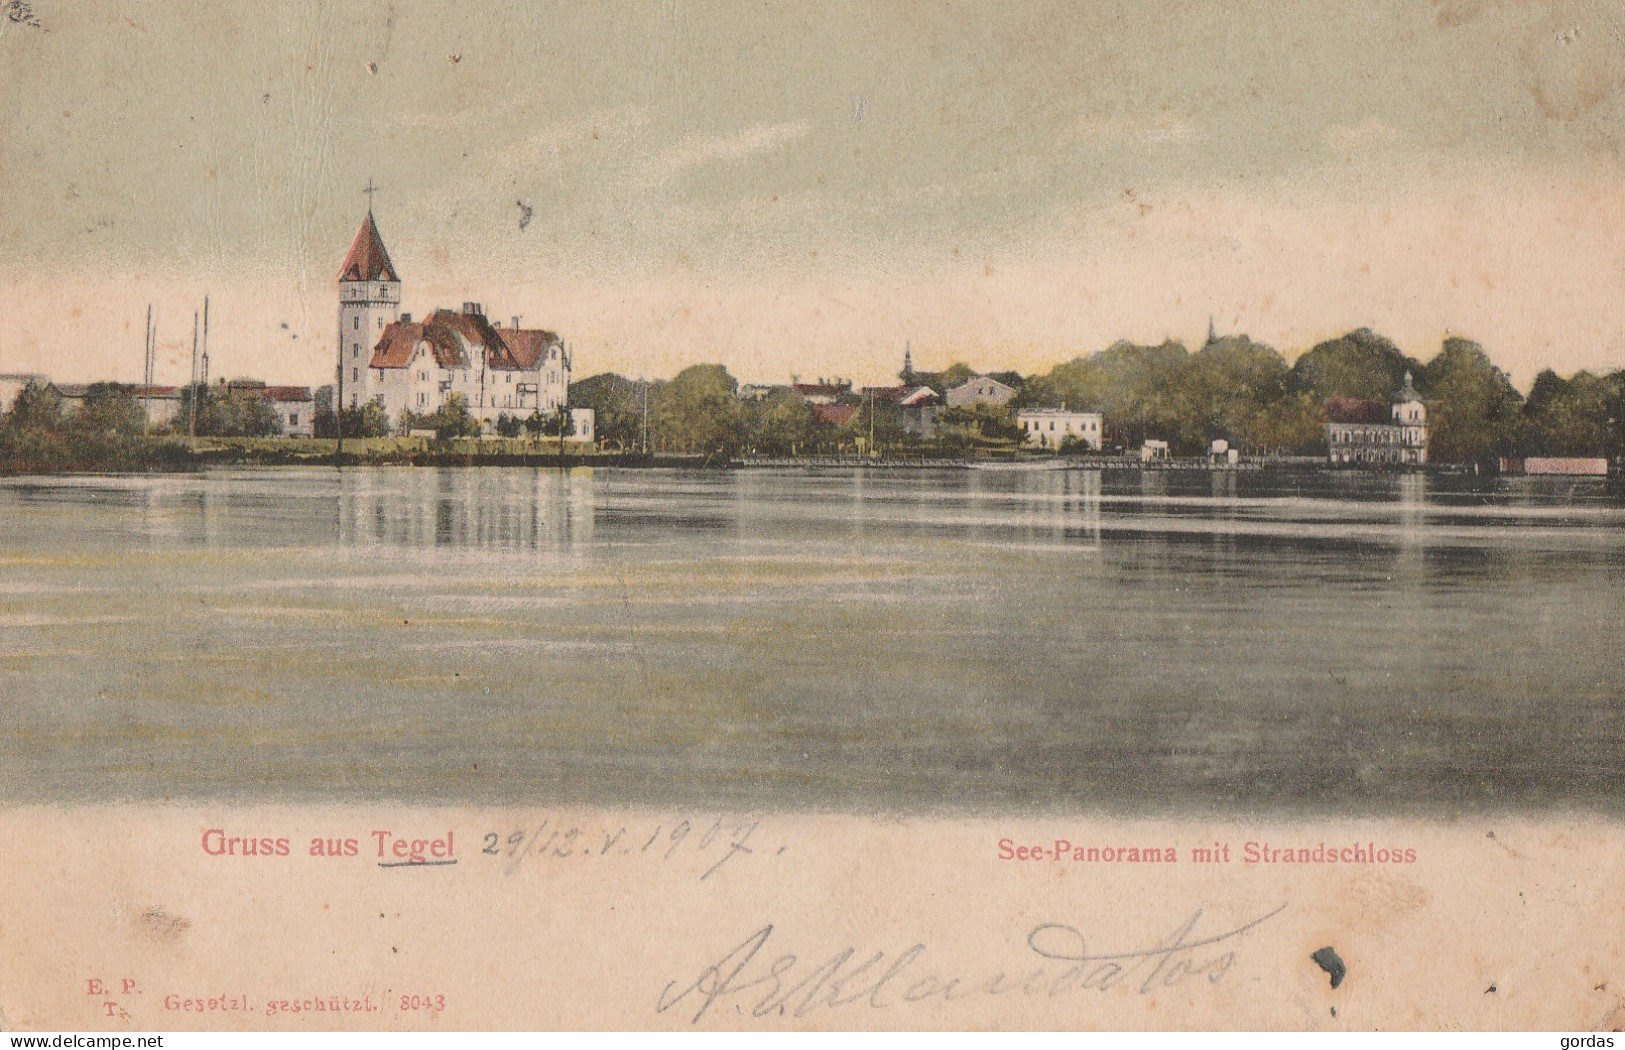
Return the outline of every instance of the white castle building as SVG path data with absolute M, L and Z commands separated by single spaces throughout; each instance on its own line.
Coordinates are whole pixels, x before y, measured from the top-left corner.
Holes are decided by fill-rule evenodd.
M 398 426 L 403 412 L 433 413 L 455 392 L 462 395 L 471 414 L 488 425 L 504 414 L 521 418 L 555 413 L 567 404 L 571 365 L 568 351 L 557 333 L 539 329 L 520 329 L 518 316 L 507 329 L 488 320 L 480 303 L 465 302 L 460 311 L 437 309 L 419 321 L 401 310 L 401 283 L 369 209 L 339 273 L 340 403 L 353 408 L 372 402 L 382 407 Z M 574 412 L 576 438 L 592 440 L 592 413 Z

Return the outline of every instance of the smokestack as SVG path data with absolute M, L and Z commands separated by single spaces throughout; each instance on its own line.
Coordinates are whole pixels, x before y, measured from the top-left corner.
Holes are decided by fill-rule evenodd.
M 511 319 L 511 325 L 512 329 L 516 330 L 520 329 L 520 315 L 513 315 Z

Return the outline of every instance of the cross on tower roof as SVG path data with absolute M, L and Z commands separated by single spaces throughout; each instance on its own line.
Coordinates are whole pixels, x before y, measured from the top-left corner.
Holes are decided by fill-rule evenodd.
M 372 210 L 373 196 L 378 190 L 370 176 L 368 182 L 363 191 L 368 197 L 369 201 L 368 208 L 369 214 Z

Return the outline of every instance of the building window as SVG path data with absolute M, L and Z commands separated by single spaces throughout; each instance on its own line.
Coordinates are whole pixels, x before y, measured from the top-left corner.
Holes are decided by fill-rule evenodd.
M 298 426 L 299 422 L 299 418 L 297 413 L 289 413 L 288 420 L 288 426 Z
M 359 382 L 359 368 L 352 368 L 352 381 Z
M 359 343 L 352 343 L 352 358 L 359 358 Z
M 352 323 L 353 330 L 359 330 L 359 315 L 352 315 Z

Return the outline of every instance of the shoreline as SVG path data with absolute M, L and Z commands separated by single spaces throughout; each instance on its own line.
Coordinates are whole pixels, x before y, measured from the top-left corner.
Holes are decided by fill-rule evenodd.
M 492 467 L 572 470 L 582 468 L 661 469 L 735 471 L 825 470 L 834 471 L 946 471 L 979 470 L 1004 473 L 1083 472 L 1150 474 L 1404 476 L 1471 479 L 1536 477 L 1475 464 L 1373 465 L 1334 464 L 1318 456 L 1244 456 L 1237 462 L 1215 462 L 1204 456 L 1144 459 L 1136 455 L 1090 454 L 1069 456 L 1001 450 L 956 455 L 934 452 L 877 455 L 733 456 L 662 452 L 618 452 L 517 441 L 398 439 L 347 439 L 343 457 L 336 456 L 333 439 L 207 439 L 195 446 L 171 438 L 146 438 L 86 449 L 67 447 L 36 449 L 34 458 L 0 462 L 0 478 L 102 474 L 190 473 L 217 467 Z M 1552 480 L 1601 482 L 1613 488 L 1622 482 L 1622 465 L 1616 462 L 1608 475 L 1538 475 Z

